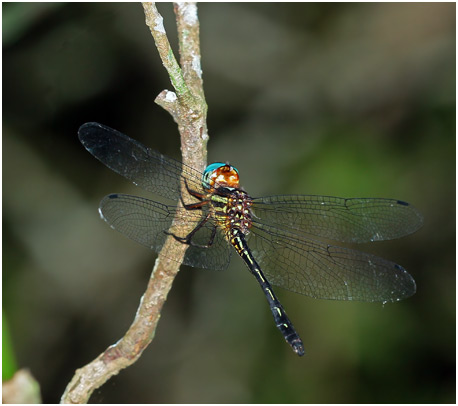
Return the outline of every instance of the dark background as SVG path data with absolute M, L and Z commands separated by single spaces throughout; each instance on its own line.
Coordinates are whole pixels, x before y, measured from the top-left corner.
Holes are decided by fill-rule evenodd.
M 402 264 L 417 280 L 417 294 L 404 302 L 386 305 L 315 300 L 279 289 L 275 290 L 305 343 L 307 355 L 299 359 L 276 330 L 263 294 L 240 260 L 235 260 L 225 273 L 182 267 L 165 306 L 154 341 L 137 363 L 121 373 L 92 395 L 91 402 L 282 403 L 455 403 L 455 4 L 364 4 L 239 4 L 199 4 L 204 85 L 209 109 L 209 161 L 229 161 L 239 168 L 244 188 L 252 195 L 289 194 L 319 194 L 349 197 L 392 197 L 413 203 L 425 216 L 425 226 L 414 235 L 395 241 L 363 245 L 359 248 Z M 179 135 L 173 119 L 152 101 L 162 89 L 172 89 L 147 28 L 141 4 L 113 4 L 3 3 L 3 307 L 18 365 L 29 368 L 40 383 L 44 402 L 57 402 L 74 372 L 120 338 L 129 327 L 154 264 L 155 254 L 110 229 L 97 215 L 98 200 L 110 192 L 146 194 L 96 161 L 77 141 L 77 127 L 88 121 L 97 121 L 117 129 L 155 149 L 179 159 Z M 158 4 L 175 50 L 176 32 L 171 4 Z

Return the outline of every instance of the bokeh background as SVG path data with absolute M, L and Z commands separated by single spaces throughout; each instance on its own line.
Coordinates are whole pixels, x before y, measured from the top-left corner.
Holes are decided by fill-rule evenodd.
M 204 85 L 209 109 L 209 161 L 229 161 L 239 168 L 244 188 L 254 196 L 274 194 L 319 194 L 349 197 L 393 197 L 413 203 L 424 215 L 425 225 L 417 234 L 395 241 L 362 245 L 360 249 L 400 263 L 417 279 L 417 294 L 404 302 L 387 305 L 316 300 L 277 289 L 279 297 L 305 343 L 307 354 L 302 359 L 294 355 L 275 327 L 263 293 L 238 259 L 225 273 L 182 267 L 167 301 L 154 340 L 139 361 L 103 386 L 90 398 L 92 403 L 258 403 L 455 403 L 455 393 L 455 3 L 424 4 L 205 3 L 199 5 Z M 10 334 L 16 365 L 29 368 L 40 383 L 44 402 L 57 402 L 76 369 L 87 363 L 122 336 L 132 321 L 155 260 L 155 254 L 110 229 L 97 215 L 98 201 L 111 191 L 147 195 L 94 159 L 77 140 L 77 128 L 86 121 L 96 121 L 111 126 L 161 152 L 179 159 L 179 135 L 172 118 L 153 101 L 159 91 L 171 87 L 145 23 L 141 4 L 3 3 L 3 331 Z M 172 4 L 162 3 L 158 6 L 176 51 L 176 36 Z

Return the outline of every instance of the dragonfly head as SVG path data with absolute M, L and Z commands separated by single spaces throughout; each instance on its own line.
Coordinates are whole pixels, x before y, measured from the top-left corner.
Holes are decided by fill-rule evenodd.
M 209 190 L 218 187 L 239 188 L 239 176 L 238 172 L 236 168 L 228 164 L 222 163 L 212 163 L 206 167 L 203 173 L 202 180 L 202 184 L 205 190 Z

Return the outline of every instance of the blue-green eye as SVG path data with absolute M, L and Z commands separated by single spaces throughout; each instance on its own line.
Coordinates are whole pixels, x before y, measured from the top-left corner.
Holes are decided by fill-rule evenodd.
M 222 183 L 226 186 L 231 187 L 238 187 L 238 172 L 236 168 L 228 164 L 216 162 L 208 165 L 204 171 L 202 177 L 202 186 L 207 190 L 208 190 L 215 186 L 215 182 Z
M 205 169 L 203 173 L 202 180 L 202 184 L 205 189 L 210 189 L 214 183 L 211 178 L 215 171 L 225 165 L 225 163 L 213 163 L 208 165 Z

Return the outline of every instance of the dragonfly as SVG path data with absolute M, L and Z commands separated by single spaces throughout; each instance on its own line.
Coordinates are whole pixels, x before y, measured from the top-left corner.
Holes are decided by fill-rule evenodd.
M 140 187 L 173 203 L 167 204 L 141 197 L 123 194 L 110 194 L 101 201 L 99 208 L 100 215 L 111 227 L 124 235 L 166 257 L 168 253 L 160 252 L 167 238 L 171 236 L 178 242 L 188 246 L 182 263 L 193 267 L 223 270 L 228 267 L 233 251 L 239 255 L 259 284 L 268 302 L 276 326 L 296 354 L 300 356 L 304 355 L 304 344 L 274 292 L 272 285 L 315 298 L 370 302 L 395 302 L 412 296 L 416 291 L 415 280 L 402 266 L 374 255 L 343 247 L 328 244 L 326 240 L 348 243 L 361 243 L 394 239 L 411 234 L 421 227 L 423 219 L 419 211 L 408 203 L 400 200 L 380 198 L 346 198 L 311 195 L 278 195 L 253 198 L 241 188 L 238 170 L 228 163 L 211 163 L 203 172 L 159 153 L 120 132 L 98 123 L 90 122 L 81 126 L 78 133 L 80 142 L 92 155 L 109 168 Z M 183 226 L 187 226 L 192 231 L 183 233 Z

